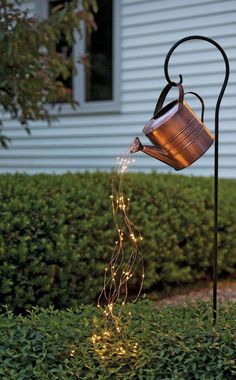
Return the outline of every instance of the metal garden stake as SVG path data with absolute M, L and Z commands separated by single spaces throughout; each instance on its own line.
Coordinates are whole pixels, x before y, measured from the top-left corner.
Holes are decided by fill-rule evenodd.
M 144 127 L 143 132 L 153 145 L 143 145 L 137 136 L 130 148 L 131 153 L 141 151 L 163 162 L 177 170 L 181 170 L 189 166 L 203 155 L 210 147 L 215 139 L 214 170 L 214 239 L 212 260 L 213 264 L 212 272 L 213 278 L 213 323 L 216 324 L 217 314 L 217 264 L 218 242 L 218 183 L 219 121 L 219 111 L 221 102 L 228 82 L 229 74 L 229 62 L 225 52 L 221 46 L 215 41 L 210 38 L 199 35 L 193 35 L 181 39 L 172 46 L 166 57 L 164 65 L 164 71 L 166 79 L 168 83 L 161 93 L 157 103 L 152 117 Z M 215 136 L 204 126 L 204 102 L 202 98 L 194 92 L 190 92 L 200 100 L 202 106 L 201 121 L 184 100 L 184 99 L 183 76 L 179 75 L 180 79 L 179 84 L 171 81 L 168 71 L 168 66 L 170 58 L 175 49 L 181 44 L 190 40 L 204 40 L 214 45 L 222 54 L 225 64 L 225 78 L 215 108 Z M 170 89 L 175 86 L 179 89 L 179 97 L 175 100 L 163 107 L 164 101 Z

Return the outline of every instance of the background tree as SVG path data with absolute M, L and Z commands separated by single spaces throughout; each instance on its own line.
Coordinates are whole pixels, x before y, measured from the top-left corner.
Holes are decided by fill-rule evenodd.
M 57 50 L 57 44 L 62 36 L 69 48 L 72 48 L 75 38 L 75 32 L 81 34 L 81 22 L 85 22 L 86 26 L 90 31 L 96 27 L 94 20 L 93 13 L 97 12 L 97 5 L 95 0 L 74 0 L 66 2 L 62 5 L 55 7 L 47 19 L 39 19 L 35 16 L 30 15 L 29 10 L 22 10 L 21 5 L 22 1 L 6 0 L 0 0 L 0 103 L 3 111 L 10 113 L 12 117 L 16 118 L 29 133 L 30 131 L 26 123 L 30 120 L 46 120 L 49 124 L 53 117 L 48 110 L 48 105 L 63 101 L 68 103 L 75 108 L 77 103 L 63 83 L 71 74 L 76 72 L 76 63 L 72 56 L 66 57 Z M 1 121 L 0 143 L 6 147 L 8 138 L 2 133 L 3 126 Z M 75 58 L 86 62 L 86 56 Z

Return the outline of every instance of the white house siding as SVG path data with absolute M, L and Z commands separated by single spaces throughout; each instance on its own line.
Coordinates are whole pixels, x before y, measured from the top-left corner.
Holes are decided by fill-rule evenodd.
M 231 0 L 115 0 L 120 2 L 120 84 L 120 112 L 101 114 L 60 116 L 58 121 L 50 128 L 42 122 L 32 123 L 32 135 L 28 136 L 16 122 L 5 117 L 6 134 L 12 139 L 9 149 L 0 151 L 0 172 L 25 172 L 30 173 L 49 172 L 62 173 L 68 171 L 101 170 L 111 170 L 116 161 L 116 157 L 127 149 L 134 136 L 139 136 L 146 121 L 151 115 L 158 96 L 165 83 L 163 68 L 165 56 L 172 45 L 181 38 L 194 34 L 201 34 L 214 39 L 221 44 L 229 57 L 231 69 L 230 80 L 222 104 L 220 115 L 220 156 L 219 160 L 220 176 L 236 178 L 236 0 Z M 224 76 L 224 64 L 220 53 L 209 43 L 202 41 L 190 41 L 177 48 L 171 60 L 170 73 L 173 80 L 178 80 L 178 74 L 183 74 L 186 91 L 197 91 L 204 97 L 206 106 L 205 124 L 214 132 L 214 109 Z M 181 172 L 183 174 L 212 175 L 214 153 L 213 146 L 198 162 Z M 138 152 L 133 170 L 148 171 L 174 172 L 171 168 Z M 200 107 L 197 99 L 191 96 L 187 101 L 199 115 Z

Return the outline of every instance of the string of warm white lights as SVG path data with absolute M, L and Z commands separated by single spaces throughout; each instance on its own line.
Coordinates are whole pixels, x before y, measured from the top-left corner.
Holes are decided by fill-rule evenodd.
M 104 307 L 104 317 L 112 320 L 118 333 L 121 331 L 120 318 L 122 311 L 128 297 L 128 290 L 129 282 L 136 273 L 141 277 L 139 289 L 134 300 L 135 302 L 140 295 L 143 286 L 144 276 L 144 268 L 142 254 L 139 244 L 143 237 L 138 229 L 129 217 L 129 212 L 131 203 L 131 199 L 125 195 L 124 186 L 124 180 L 125 174 L 128 168 L 135 160 L 131 158 L 130 154 L 126 154 L 117 158 L 117 164 L 110 197 L 112 206 L 112 210 L 115 227 L 117 234 L 117 239 L 115 240 L 113 252 L 110 261 L 104 270 L 104 276 L 103 287 L 98 299 L 98 307 Z M 114 305 L 119 302 L 120 304 L 119 312 L 114 311 Z M 92 339 L 96 339 L 95 334 Z
M 143 286 L 144 276 L 144 268 L 142 254 L 140 247 L 140 242 L 144 239 L 139 230 L 129 218 L 129 212 L 131 205 L 131 198 L 125 194 L 124 182 L 125 174 L 128 168 L 135 160 L 131 158 L 130 154 L 126 154 L 117 158 L 117 164 L 112 185 L 112 193 L 110 197 L 112 208 L 113 219 L 117 236 L 115 240 L 111 258 L 104 270 L 104 274 L 103 287 L 99 296 L 97 305 L 101 310 L 103 317 L 102 321 L 103 329 L 96 329 L 91 339 L 94 350 L 102 360 L 109 360 L 109 357 L 127 358 L 129 354 L 133 357 L 139 357 L 141 348 L 135 338 L 127 339 L 125 332 L 132 318 L 131 312 L 125 313 L 121 319 L 122 312 L 128 297 L 128 290 L 134 277 L 140 278 L 140 285 L 134 301 L 136 301 L 140 295 Z M 120 304 L 118 308 L 115 307 L 118 302 Z M 119 337 L 118 341 L 116 338 L 117 333 Z

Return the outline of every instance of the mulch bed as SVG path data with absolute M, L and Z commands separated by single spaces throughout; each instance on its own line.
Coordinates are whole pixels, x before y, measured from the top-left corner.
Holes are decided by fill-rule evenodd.
M 188 290 L 184 293 L 172 295 L 155 301 L 156 307 L 160 308 L 170 306 L 185 306 L 190 303 L 195 303 L 200 300 L 207 301 L 211 301 L 212 297 L 212 287 L 209 282 L 209 285 L 201 288 L 192 290 L 193 289 Z M 218 284 L 218 292 L 217 290 L 218 297 L 218 301 L 222 303 L 227 301 L 236 302 L 236 281 L 219 281 Z

